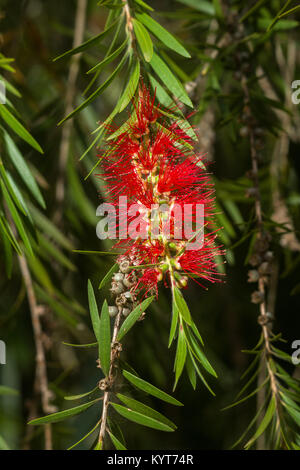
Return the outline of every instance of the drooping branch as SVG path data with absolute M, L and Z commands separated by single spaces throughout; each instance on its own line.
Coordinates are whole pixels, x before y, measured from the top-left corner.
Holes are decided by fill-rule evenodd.
M 36 362 L 35 381 L 34 385 L 35 393 L 41 395 L 42 409 L 45 414 L 55 411 L 54 407 L 50 404 L 51 392 L 49 391 L 48 382 L 46 360 L 43 342 L 43 334 L 40 317 L 43 312 L 43 306 L 38 305 L 34 290 L 31 276 L 25 256 L 18 255 L 18 260 L 21 272 L 26 289 L 28 301 L 30 309 L 32 323 L 36 350 Z M 47 424 L 44 429 L 45 439 L 45 450 L 53 450 L 51 425 Z
M 72 121 L 70 118 L 63 127 L 59 151 L 58 166 L 58 175 L 55 194 L 56 196 L 57 209 L 54 218 L 55 222 L 60 223 L 62 216 L 62 209 L 65 193 L 65 174 L 68 158 L 70 146 L 70 140 L 72 129 Z M 71 113 L 76 91 L 76 82 L 79 71 L 80 58 L 80 54 L 72 56 L 66 87 L 65 111 L 67 115 Z M 78 0 L 76 14 L 74 31 L 73 48 L 74 48 L 81 44 L 83 40 L 85 27 L 87 0 Z

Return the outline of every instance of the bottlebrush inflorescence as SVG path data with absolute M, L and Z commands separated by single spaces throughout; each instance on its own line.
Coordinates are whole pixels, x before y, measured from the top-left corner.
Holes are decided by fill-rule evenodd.
M 195 155 L 188 129 L 182 126 L 180 121 L 168 125 L 165 116 L 169 114 L 158 107 L 146 87 L 142 87 L 132 115 L 125 129 L 120 129 L 111 136 L 108 149 L 102 157 L 104 162 L 104 176 L 108 189 L 108 196 L 115 209 L 119 221 L 117 238 L 122 239 L 116 244 L 124 250 L 118 260 L 119 264 L 131 277 L 132 291 L 143 290 L 145 296 L 157 291 L 158 282 L 164 280 L 165 284 L 181 288 L 186 286 L 190 277 L 202 285 L 201 280 L 215 282 L 221 280 L 216 265 L 216 257 L 222 251 L 216 244 L 216 233 L 213 227 L 212 218 L 214 207 L 214 190 L 208 174 L 204 168 L 202 156 Z M 130 226 L 136 215 L 130 208 L 134 203 L 139 209 L 139 224 L 135 223 L 134 228 L 140 227 L 133 236 Z M 120 196 L 125 197 L 128 204 L 120 206 Z M 153 235 L 153 224 L 157 229 Z

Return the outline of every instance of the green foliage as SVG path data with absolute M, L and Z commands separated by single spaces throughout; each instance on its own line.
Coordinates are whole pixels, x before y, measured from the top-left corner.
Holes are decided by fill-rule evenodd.
M 5 83 L 7 99 L 0 107 L 0 152 L 1 336 L 9 345 L 9 365 L 0 367 L 0 449 L 44 447 L 43 427 L 30 434 L 21 420 L 32 411 L 26 407 L 32 398 L 37 411 L 31 424 L 44 425 L 61 422 L 51 428 L 57 448 L 125 449 L 134 446 L 161 446 L 161 430 L 169 448 L 230 448 L 235 440 L 236 447 L 250 449 L 300 449 L 299 430 L 300 420 L 298 371 L 291 362 L 291 344 L 296 336 L 299 287 L 298 271 L 299 263 L 299 106 L 291 104 L 291 82 L 299 78 L 299 65 L 295 50 L 298 41 L 299 5 L 279 1 L 233 2 L 183 0 L 160 2 L 105 0 L 88 6 L 85 36 L 78 47 L 72 48 L 75 9 L 56 2 L 44 2 L 41 12 L 28 2 L 19 8 L 12 2 L 4 2 L 1 30 L 5 55 L 0 54 L 0 79 Z M 97 191 L 101 201 L 106 195 L 105 185 L 96 174 L 103 158 L 109 156 L 109 147 L 102 151 L 104 137 L 108 143 L 130 125 L 141 82 L 151 87 L 166 119 L 177 124 L 190 136 L 200 153 L 207 153 L 209 172 L 213 173 L 217 199 L 214 230 L 218 230 L 219 240 L 226 248 L 226 265 L 220 260 L 219 271 L 227 274 L 227 284 L 204 291 L 196 284 L 184 291 L 173 286 L 171 309 L 168 296 L 162 289 L 157 302 L 151 297 L 140 302 L 121 323 L 113 343 L 114 322 L 109 315 L 109 285 L 118 268 L 117 253 L 106 240 L 100 243 L 95 234 Z M 271 339 L 268 350 L 263 334 L 255 349 L 245 349 L 257 341 L 259 306 L 251 304 L 250 297 L 258 284 L 247 284 L 247 265 L 253 262 L 261 229 L 257 224 L 255 182 L 250 170 L 251 136 L 248 132 L 247 114 L 260 141 L 258 181 L 262 206 L 262 227 L 270 236 L 267 249 L 273 253 L 267 307 L 276 319 L 266 324 Z M 36 351 L 27 291 L 19 261 L 25 258 L 39 312 L 51 398 L 60 411 L 50 413 L 41 409 L 41 395 L 33 397 Z M 109 396 L 107 436 L 103 443 L 94 444 L 100 428 L 101 404 L 108 390 Z M 76 57 L 79 67 L 73 99 L 73 112 L 64 102 L 69 89 L 68 70 Z M 112 345 L 119 354 L 121 340 L 123 350 L 116 369 L 116 389 L 105 389 L 110 370 Z M 59 170 L 63 128 L 72 122 L 66 165 Z M 142 378 L 127 364 L 127 360 L 152 382 L 167 390 L 172 390 L 171 370 L 173 361 L 177 399 Z M 63 177 L 64 200 L 57 201 L 56 188 Z M 78 420 L 78 426 L 64 420 L 92 408 Z M 65 411 L 64 401 L 89 400 Z M 215 376 L 214 393 L 205 377 Z M 124 125 L 118 130 L 110 127 L 113 119 Z M 173 412 L 171 405 L 181 406 L 185 404 L 184 412 Z M 286 344 L 272 331 L 282 331 L 287 339 Z M 259 264 L 249 269 L 262 276 Z M 126 443 L 120 428 L 125 419 Z M 148 318 L 136 326 L 147 308 Z M 88 278 L 88 303 L 83 286 Z M 147 395 L 144 404 L 138 396 L 143 392 Z M 192 111 L 191 127 L 185 118 Z M 237 378 L 244 369 L 242 386 Z M 185 432 L 188 419 L 189 433 Z

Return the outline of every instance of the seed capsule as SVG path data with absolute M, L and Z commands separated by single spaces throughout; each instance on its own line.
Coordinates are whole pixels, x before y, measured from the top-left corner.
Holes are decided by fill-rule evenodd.
M 130 311 L 130 309 L 128 308 L 123 308 L 122 311 L 123 316 L 125 316 L 125 317 L 129 315 Z
M 113 294 L 120 294 L 124 291 L 124 287 L 122 283 L 121 282 L 117 282 L 113 281 L 110 289 Z
M 116 273 L 115 275 L 114 273 L 113 280 L 119 282 L 123 281 L 124 277 L 124 274 L 122 273 Z
M 109 306 L 109 315 L 112 317 L 116 316 L 118 312 L 118 308 L 115 306 Z

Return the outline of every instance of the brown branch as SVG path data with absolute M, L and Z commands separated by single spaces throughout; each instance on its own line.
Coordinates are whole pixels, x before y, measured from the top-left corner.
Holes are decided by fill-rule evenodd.
M 115 361 L 118 356 L 120 344 L 117 341 L 117 336 L 119 331 L 122 314 L 122 307 L 118 307 L 118 313 L 115 320 L 112 339 L 111 343 L 110 366 L 108 377 L 105 379 L 107 384 L 108 390 L 104 392 L 103 401 L 103 406 L 102 410 L 101 423 L 98 442 L 100 449 L 102 449 L 105 435 L 109 402 L 109 390 L 112 386 L 114 382 L 115 378 Z
M 53 220 L 58 224 L 62 218 L 62 207 L 65 195 L 65 172 L 68 160 L 70 145 L 70 140 L 73 122 L 70 118 L 65 124 L 63 128 L 59 151 L 58 170 L 58 177 L 56 187 L 56 197 L 57 209 Z M 76 82 L 79 71 L 79 63 L 81 54 L 72 56 L 66 87 L 65 111 L 66 115 L 70 114 L 72 110 L 76 91 Z M 87 0 L 78 0 L 75 21 L 73 47 L 74 48 L 80 45 L 83 41 L 86 18 L 86 14 Z
M 272 332 L 272 325 L 267 308 L 265 281 L 264 276 L 259 275 L 258 290 L 261 299 L 259 305 L 260 311 L 260 315 L 257 322 L 261 325 L 264 342 L 264 350 L 261 358 L 260 367 L 264 365 L 270 381 L 271 392 L 275 401 L 277 422 L 279 422 L 281 413 L 281 409 L 278 383 L 274 372 L 271 365 L 271 351 L 270 340 Z M 250 144 L 250 149 L 252 168 L 252 172 L 251 176 L 253 181 L 254 186 L 255 208 L 256 220 L 258 231 L 258 235 L 262 241 L 265 235 L 264 230 L 262 206 L 258 173 L 258 157 L 255 142 L 255 136 L 253 126 L 249 125 L 248 128 Z M 246 75 L 242 75 L 242 86 L 245 97 L 245 107 L 249 106 L 250 100 L 250 95 Z M 263 389 L 258 395 L 258 407 L 264 401 L 265 393 Z M 259 449 L 265 447 L 264 438 L 261 438 L 258 442 Z M 262 370 L 259 380 L 262 380 L 263 371 Z
M 53 412 L 53 407 L 50 403 L 51 394 L 48 387 L 48 382 L 46 361 L 43 343 L 43 334 L 40 317 L 43 311 L 43 306 L 38 305 L 34 290 L 31 276 L 25 256 L 18 255 L 18 259 L 27 294 L 30 310 L 35 342 L 36 350 L 36 374 L 34 387 L 35 393 L 41 395 L 42 409 L 45 414 Z M 51 425 L 47 424 L 44 429 L 45 439 L 45 450 L 52 450 L 52 436 Z

